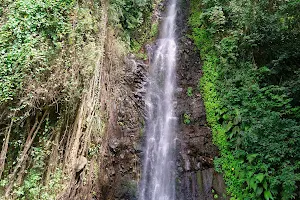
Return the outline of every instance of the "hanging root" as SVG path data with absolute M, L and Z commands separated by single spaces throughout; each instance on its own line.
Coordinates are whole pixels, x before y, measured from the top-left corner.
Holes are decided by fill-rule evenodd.
M 17 173 L 21 167 L 24 162 L 26 162 L 26 161 L 28 157 L 28 152 L 31 147 L 32 144 L 44 120 L 48 113 L 48 110 L 46 110 L 43 115 L 39 123 L 38 120 L 38 116 L 36 116 L 35 124 L 33 126 L 28 135 L 23 151 L 22 151 L 20 159 L 18 159 L 18 162 L 14 169 L 14 170 L 9 176 L 9 182 L 7 187 L 6 188 L 5 193 L 5 197 L 7 197 L 9 196 L 15 180 Z
M 0 179 L 1 179 L 3 171 L 4 171 L 6 156 L 8 148 L 9 139 L 10 137 L 11 131 L 13 124 L 13 117 L 12 117 L 10 125 L 8 128 L 2 148 L 0 156 Z

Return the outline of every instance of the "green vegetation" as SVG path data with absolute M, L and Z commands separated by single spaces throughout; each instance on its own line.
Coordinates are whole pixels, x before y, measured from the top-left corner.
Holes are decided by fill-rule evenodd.
M 90 161 L 99 155 L 102 147 L 101 142 L 101 135 L 104 131 L 107 116 L 99 111 L 100 93 L 100 73 L 106 73 L 105 65 L 109 65 L 110 70 L 117 65 L 123 46 L 129 50 L 145 58 L 142 46 L 157 34 L 157 22 L 152 23 L 152 12 L 157 3 L 149 0 L 112 0 L 107 6 L 107 1 L 93 0 L 82 1 L 66 0 L 2 0 L 0 6 L 0 144 L 2 148 L 0 154 L 0 197 L 5 196 L 10 199 L 54 199 L 65 189 L 67 184 L 73 182 L 70 160 L 76 164 L 77 155 L 82 154 Z M 78 132 L 81 134 L 80 144 L 74 142 Z M 94 178 L 99 176 L 89 169 L 87 173 L 93 174 L 88 178 Z M 104 63 L 104 50 L 108 51 L 106 56 L 109 64 Z M 106 17 L 111 27 L 107 28 Z M 87 102 L 93 105 L 84 107 Z M 98 172 L 96 165 L 92 168 Z M 112 76 L 110 73 L 101 76 Z M 73 152 L 78 144 L 78 150 Z M 110 46 L 105 50 L 104 45 Z M 75 131 L 77 126 L 80 131 Z M 123 45 L 124 41 L 128 44 Z
M 300 101 L 300 70 L 299 66 L 300 56 L 300 12 L 300 2 L 296 0 L 286 1 L 253 1 L 249 0 L 237 1 L 205 0 L 201 1 L 193 0 L 191 8 L 190 25 L 192 29 L 191 37 L 201 52 L 201 56 L 204 63 L 203 69 L 204 75 L 200 82 L 200 88 L 203 92 L 208 121 L 213 131 L 214 142 L 219 147 L 221 156 L 215 160 L 216 169 L 223 172 L 229 194 L 235 199 L 245 200 L 250 199 L 295 199 L 299 198 L 295 192 L 299 190 L 300 172 Z
M 187 95 L 188 97 L 192 97 L 193 95 L 193 88 L 192 87 L 188 87 L 187 90 Z
M 135 53 L 139 58 L 146 59 L 147 55 L 143 51 L 143 45 L 154 37 L 155 37 L 158 31 L 158 22 L 152 20 L 152 15 L 153 11 L 157 5 L 156 0 L 112 0 L 109 7 L 110 23 L 114 26 L 118 36 L 130 46 L 131 51 Z
M 48 113 L 51 108 L 50 102 L 52 97 L 59 99 L 60 90 L 58 89 L 63 80 L 58 79 L 51 81 L 54 71 L 62 60 L 59 59 L 62 51 L 67 49 L 67 39 L 72 30 L 72 25 L 69 21 L 73 6 L 73 1 L 47 0 L 43 1 L 25 0 L 19 0 L 15 1 L 5 0 L 0 3 L 1 8 L 0 35 L 0 110 L 1 114 L 0 123 L 1 152 L 0 173 L 1 182 L 0 187 L 0 196 L 4 196 L 4 189 L 12 197 L 20 199 L 39 199 L 41 194 L 50 196 L 56 193 L 61 184 L 61 178 L 54 178 L 49 181 L 47 186 L 41 185 L 43 175 L 45 172 L 46 161 L 51 143 L 45 141 L 51 138 L 53 129 L 57 121 L 57 116 Z M 60 169 L 58 168 L 53 170 L 53 175 L 57 175 Z M 61 71 L 66 71 L 64 64 L 61 64 Z M 52 88 L 52 91 L 47 89 Z
M 187 125 L 191 123 L 191 118 L 190 114 L 184 113 L 183 118 L 184 125 L 185 124 Z
M 19 0 L 9 4 L 9 10 L 7 14 L 7 21 L 0 29 L 0 69 L 1 73 L 0 92 L 0 102 L 6 102 L 13 99 L 23 87 L 25 77 L 30 76 L 35 79 L 40 79 L 48 73 L 50 58 L 61 49 L 66 34 L 70 32 L 70 24 L 68 24 L 70 9 L 72 5 L 72 1 L 58 1 L 54 0 L 40 1 L 35 1 L 31 0 L 25 1 Z

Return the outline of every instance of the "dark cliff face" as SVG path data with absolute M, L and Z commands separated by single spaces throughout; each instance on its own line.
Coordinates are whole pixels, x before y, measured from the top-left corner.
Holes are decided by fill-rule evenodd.
M 218 155 L 218 151 L 212 142 L 212 133 L 206 121 L 206 116 L 205 109 L 202 97 L 198 87 L 199 81 L 202 75 L 202 62 L 200 59 L 200 54 L 196 49 L 194 45 L 187 35 L 190 31 L 188 26 L 189 2 L 182 0 L 178 20 L 178 47 L 179 51 L 177 67 L 177 105 L 176 110 L 179 117 L 178 124 L 178 139 L 179 137 L 177 164 L 177 199 L 184 200 L 207 200 L 216 198 L 219 199 L 226 199 L 225 194 L 225 185 L 222 176 L 214 171 L 213 166 L 213 159 Z
M 141 157 L 142 151 L 140 140 L 142 136 L 144 116 L 144 99 L 145 88 L 148 66 L 140 62 L 135 61 L 134 58 L 126 58 L 124 64 L 124 73 L 122 79 L 122 88 L 119 88 L 120 92 L 119 98 L 115 103 L 115 109 L 110 115 L 109 123 L 107 129 L 107 140 L 105 156 L 101 168 L 100 177 L 101 184 L 100 199 L 111 200 L 133 200 L 137 199 L 137 192 L 138 182 L 140 178 Z
M 202 75 L 201 62 L 199 58 L 199 53 L 194 51 L 194 47 L 191 41 L 187 37 L 182 37 L 180 41 L 180 53 L 177 71 L 178 80 L 177 113 L 179 117 L 179 122 L 178 137 L 180 140 L 180 144 L 178 147 L 178 199 L 183 200 L 204 200 L 213 199 L 213 194 L 218 194 L 219 198 L 217 199 L 222 199 L 220 195 L 225 192 L 224 189 L 225 187 L 221 175 L 216 173 L 213 168 L 213 158 L 218 155 L 218 151 L 212 142 L 212 133 L 206 121 L 205 109 L 201 94 L 198 88 L 199 79 Z

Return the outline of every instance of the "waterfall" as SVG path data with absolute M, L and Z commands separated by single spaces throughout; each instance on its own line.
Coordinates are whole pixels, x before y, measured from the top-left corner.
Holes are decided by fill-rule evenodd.
M 176 0 L 170 0 L 169 4 L 167 7 L 167 14 L 162 22 L 161 33 L 158 42 L 157 48 L 154 53 L 154 57 L 151 61 L 151 67 L 148 87 L 146 97 L 146 107 L 147 111 L 146 124 L 146 143 L 144 152 L 144 156 L 142 178 L 139 193 L 139 200 L 175 200 L 175 167 L 176 125 L 177 119 L 174 112 L 174 106 L 175 102 L 174 95 L 174 91 L 176 83 L 176 59 L 177 47 L 175 39 L 176 19 Z

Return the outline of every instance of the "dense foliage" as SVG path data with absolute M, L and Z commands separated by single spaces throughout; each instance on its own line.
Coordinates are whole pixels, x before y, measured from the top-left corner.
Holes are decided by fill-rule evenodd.
M 71 32 L 70 14 L 73 8 L 73 0 L 19 0 L 15 1 L 7 0 L 3 0 L 0 4 L 0 14 L 1 18 L 0 25 L 0 110 L 1 114 L 0 119 L 1 156 L 0 177 L 0 196 L 4 196 L 5 187 L 14 190 L 10 194 L 10 198 L 25 199 L 53 199 L 61 183 L 61 171 L 57 168 L 53 174 L 48 186 L 42 184 L 42 178 L 46 170 L 46 158 L 48 158 L 51 143 L 47 142 L 52 136 L 53 127 L 58 119 L 54 118 L 50 123 L 51 116 L 48 111 L 50 105 L 44 105 L 54 100 L 49 98 L 49 95 L 57 99 L 62 89 L 53 94 L 47 88 L 58 89 L 51 83 L 55 82 L 58 86 L 65 81 L 55 72 L 67 71 L 66 69 L 56 70 L 57 66 L 64 67 L 65 65 L 58 59 L 61 55 L 62 49 L 66 49 L 66 40 Z M 32 137 L 29 130 L 33 119 L 38 120 L 42 112 L 48 113 L 45 122 L 41 121 L 36 133 L 37 138 Z M 33 145 L 32 150 L 26 150 L 31 138 Z M 56 80 L 50 81 L 52 72 L 56 76 Z M 29 159 L 24 159 L 23 155 L 28 154 Z M 10 188 L 10 186 L 20 186 L 15 188 Z M 18 166 L 23 166 L 20 171 Z M 16 183 L 14 179 L 18 176 Z M 43 193 L 43 197 L 39 196 Z M 18 174 L 13 171 L 19 172 Z
M 193 30 L 191 36 L 200 50 L 202 59 L 204 63 L 203 69 L 204 75 L 200 82 L 200 87 L 204 94 L 204 99 L 207 112 L 207 118 L 213 130 L 214 140 L 220 150 L 220 157 L 215 160 L 216 168 L 223 172 L 232 199 L 299 199 L 300 163 L 300 71 L 299 63 L 300 59 L 300 2 L 296 0 L 283 1 L 279 0 L 271 1 L 264 0 L 260 1 L 246 0 L 241 1 L 205 0 L 199 1 L 193 0 L 190 24 Z
M 123 51 L 123 46 L 136 52 L 142 48 L 143 43 L 153 35 L 151 24 L 151 17 L 154 4 L 149 0 L 117 0 L 109 1 L 92 0 L 84 1 L 62 0 L 2 0 L 0 4 L 0 144 L 2 148 L 0 152 L 0 196 L 6 196 L 12 199 L 55 199 L 64 189 L 69 180 L 68 167 L 74 167 L 64 165 L 71 139 L 73 135 L 72 129 L 78 117 L 79 104 L 88 100 L 83 97 L 90 89 L 91 78 L 105 67 L 102 61 L 106 45 L 110 45 L 108 49 L 119 47 L 118 51 Z M 95 145 L 98 149 L 101 134 L 95 125 L 98 134 L 95 142 L 91 144 L 90 139 L 82 140 L 81 144 L 84 148 Z M 114 37 L 121 36 L 124 41 L 128 42 L 127 46 Z M 118 43 L 116 46 L 111 45 L 112 41 Z M 114 27 L 107 28 L 107 24 Z M 110 33 L 113 28 L 115 34 Z M 103 116 L 97 113 L 98 118 Z M 94 109 L 92 114 L 96 113 Z
M 0 89 L 0 103 L 13 99 L 22 88 L 24 79 L 26 76 L 30 76 L 34 78 L 40 78 L 45 75 L 45 71 L 49 65 L 49 59 L 57 52 L 56 50 L 61 48 L 61 42 L 63 38 L 70 29 L 70 25 L 68 22 L 68 17 L 70 9 L 72 5 L 72 0 L 68 1 L 55 1 L 57 0 L 39 1 L 28 0 L 26 1 L 20 0 L 8 5 L 9 6 L 6 23 L 0 28 L 0 68 L 1 74 Z M 4 7 L 1 8 L 3 11 Z
M 114 29 L 121 38 L 130 46 L 132 51 L 136 53 L 142 50 L 143 45 L 153 38 L 157 34 L 158 28 L 157 23 L 157 19 L 153 19 L 153 12 L 157 5 L 159 0 L 110 0 L 109 12 L 110 16 L 109 18 L 110 22 L 114 27 Z

